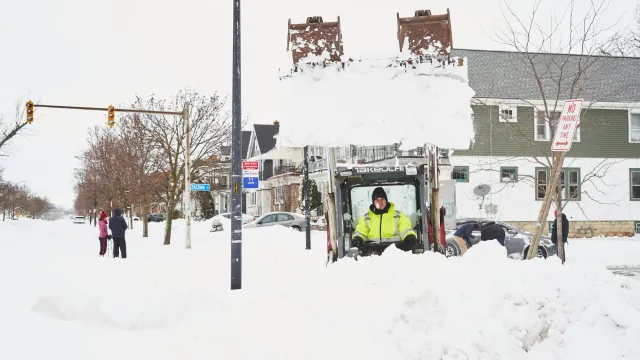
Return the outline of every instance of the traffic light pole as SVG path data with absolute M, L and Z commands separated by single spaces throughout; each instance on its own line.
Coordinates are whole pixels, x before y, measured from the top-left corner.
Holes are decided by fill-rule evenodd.
M 106 111 L 110 113 L 116 112 L 146 114 L 167 115 L 179 116 L 184 120 L 185 128 L 186 145 L 185 152 L 185 187 L 184 198 L 185 204 L 186 236 L 186 248 L 191 249 L 191 202 L 190 173 L 191 169 L 190 162 L 191 153 L 190 144 L 190 131 L 191 133 L 189 118 L 189 103 L 185 104 L 183 111 L 179 112 L 133 109 L 117 109 L 111 106 L 105 108 L 76 106 L 35 104 L 28 100 L 27 105 L 27 121 L 32 124 L 33 118 L 33 107 L 80 110 L 97 111 Z M 109 123 L 109 126 L 113 126 L 113 123 Z M 239 177 L 242 177 L 241 172 Z
M 231 277 L 231 290 L 239 290 L 242 286 L 242 186 L 243 176 L 241 162 L 242 162 L 241 153 L 242 149 L 241 144 L 241 82 L 241 23 L 240 0 L 233 0 L 233 51 L 232 74 L 232 147 L 231 151 L 232 163 L 232 177 L 233 189 L 231 193 Z

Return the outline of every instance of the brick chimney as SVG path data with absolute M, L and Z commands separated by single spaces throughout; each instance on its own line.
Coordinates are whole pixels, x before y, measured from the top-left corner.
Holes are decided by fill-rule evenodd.
M 273 124 L 275 125 L 279 125 L 280 124 L 278 120 L 274 120 Z

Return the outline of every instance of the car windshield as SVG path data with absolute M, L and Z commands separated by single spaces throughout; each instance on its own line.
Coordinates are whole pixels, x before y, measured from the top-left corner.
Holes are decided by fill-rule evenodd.
M 416 186 L 408 184 L 395 184 L 391 185 L 386 185 L 382 186 L 387 194 L 388 201 L 395 204 L 395 209 L 400 211 L 408 216 L 416 212 L 417 207 L 416 198 Z M 380 185 L 373 185 L 371 186 L 359 186 L 351 189 L 351 203 L 352 219 L 356 222 L 368 211 L 372 201 L 371 197 L 374 189 Z

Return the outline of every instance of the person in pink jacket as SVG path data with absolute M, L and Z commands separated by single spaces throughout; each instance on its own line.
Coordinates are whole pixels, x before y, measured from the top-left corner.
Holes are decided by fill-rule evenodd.
M 108 236 L 107 229 L 107 214 L 103 211 L 102 210 L 98 221 L 99 227 L 99 234 L 100 248 L 99 255 L 103 257 L 106 252 L 107 248 L 107 240 Z

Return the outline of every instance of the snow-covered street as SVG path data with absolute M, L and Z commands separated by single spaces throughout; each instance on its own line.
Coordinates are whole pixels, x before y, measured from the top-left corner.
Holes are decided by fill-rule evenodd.
M 128 260 L 99 258 L 96 229 L 88 225 L 73 225 L 69 219 L 52 222 L 23 220 L 0 222 L 0 286 L 4 293 L 0 301 L 0 359 L 11 359 L 357 359 L 640 359 L 640 280 L 610 274 L 604 264 L 628 264 L 633 260 L 640 263 L 640 239 L 570 240 L 565 267 L 555 259 L 524 261 L 508 260 L 499 244 L 484 243 L 471 249 L 464 257 L 447 259 L 437 254 L 411 255 L 390 248 L 382 257 L 361 259 L 357 262 L 347 259 L 325 268 L 325 232 L 313 232 L 313 251 L 304 251 L 304 234 L 282 227 L 245 230 L 243 253 L 243 290 L 229 291 L 229 232 L 209 233 L 209 223 L 194 223 L 193 249 L 184 250 L 184 229 L 180 220 L 175 224 L 173 245 L 161 246 L 163 224 L 150 224 L 150 238 L 142 239 L 140 222 L 128 236 Z

